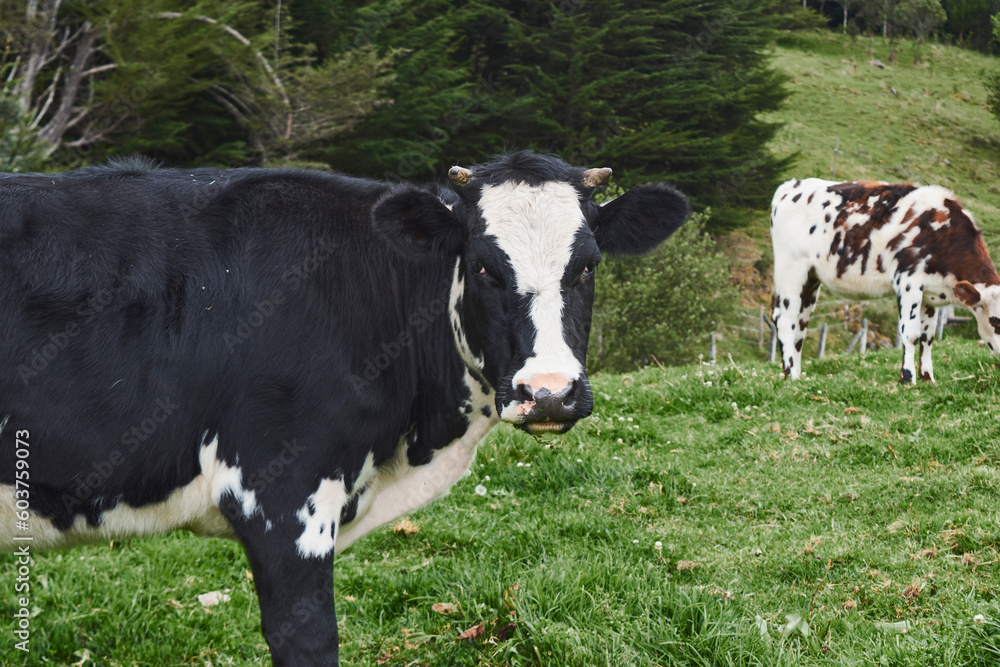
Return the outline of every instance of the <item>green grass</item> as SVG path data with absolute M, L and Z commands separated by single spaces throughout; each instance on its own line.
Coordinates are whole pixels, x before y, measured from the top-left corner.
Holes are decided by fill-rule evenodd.
M 502 426 L 482 445 L 470 477 L 457 484 L 451 495 L 410 516 L 420 530 L 408 537 L 383 528 L 341 555 L 334 570 L 344 664 L 438 665 L 894 665 L 991 665 L 1000 660 L 1000 456 L 994 446 L 1000 432 L 998 372 L 986 351 L 970 341 L 947 339 L 936 347 L 938 385 L 898 386 L 899 352 L 888 351 L 808 362 L 805 381 L 780 381 L 777 367 L 758 362 L 645 370 L 631 375 L 595 377 L 596 414 L 564 437 L 538 440 Z M 0 560 L 0 616 L 5 620 L 0 662 L 30 665 L 75 663 L 89 650 L 90 665 L 266 664 L 268 655 L 258 629 L 259 613 L 242 548 L 233 542 L 174 535 L 37 555 L 33 570 L 32 652 L 16 654 L 10 634 L 15 566 L 8 554 Z M 219 588 L 233 599 L 205 611 L 196 595 Z M 802 618 L 810 631 L 781 634 L 790 614 Z M 459 640 L 459 633 L 482 622 L 486 631 L 481 638 Z M 454 604 L 453 614 L 436 613 L 435 603 Z

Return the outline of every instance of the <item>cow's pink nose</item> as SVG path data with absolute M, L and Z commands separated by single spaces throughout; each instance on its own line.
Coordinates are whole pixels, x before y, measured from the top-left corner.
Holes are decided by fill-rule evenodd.
M 552 394 L 558 394 L 563 393 L 571 389 L 575 381 L 559 374 L 545 374 L 537 375 L 529 381 L 518 381 L 519 387 L 531 398 L 541 391 L 545 390 Z
M 536 404 L 528 417 L 533 421 L 545 421 L 549 420 L 560 421 L 573 418 L 573 412 L 576 406 L 577 392 L 577 382 L 567 377 L 555 374 L 544 374 L 533 377 L 529 382 L 519 382 L 517 389 L 517 397 L 520 402 L 532 401 Z

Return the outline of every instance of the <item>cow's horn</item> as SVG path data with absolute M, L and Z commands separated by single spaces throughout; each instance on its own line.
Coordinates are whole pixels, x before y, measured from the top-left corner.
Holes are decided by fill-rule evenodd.
M 595 188 L 606 183 L 612 174 L 612 168 L 594 168 L 583 171 L 583 186 L 590 188 Z
M 464 186 L 468 184 L 472 179 L 472 174 L 471 170 L 456 165 L 456 166 L 451 167 L 448 173 L 450 179 L 455 185 Z

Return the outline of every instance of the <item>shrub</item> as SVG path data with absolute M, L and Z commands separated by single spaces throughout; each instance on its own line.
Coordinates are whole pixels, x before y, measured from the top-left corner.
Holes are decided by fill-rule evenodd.
M 650 364 L 654 358 L 665 364 L 689 362 L 697 356 L 695 345 L 703 346 L 707 335 L 722 321 L 734 312 L 738 298 L 737 291 L 727 285 L 729 262 L 725 256 L 716 251 L 715 241 L 703 231 L 710 213 L 695 215 L 667 241 L 651 253 L 640 257 L 607 257 L 601 265 L 597 282 L 588 364 L 591 370 L 622 372 Z

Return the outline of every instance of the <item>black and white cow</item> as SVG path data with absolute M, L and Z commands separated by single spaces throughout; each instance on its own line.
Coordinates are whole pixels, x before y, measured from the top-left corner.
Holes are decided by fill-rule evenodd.
M 204 535 L 236 537 L 247 552 L 260 602 L 263 630 L 276 665 L 337 665 L 338 641 L 332 586 L 333 555 L 378 527 L 442 495 L 468 471 L 480 440 L 500 418 L 533 433 L 566 431 L 592 411 L 592 398 L 584 368 L 596 269 L 602 254 L 649 251 L 685 221 L 686 198 L 668 185 L 641 186 L 600 207 L 588 200 L 611 170 L 574 168 L 556 158 L 521 151 L 472 168 L 452 168 L 450 188 L 428 190 L 323 173 L 285 170 L 161 170 L 136 162 L 50 175 L 0 176 L 0 463 L 0 545 L 10 550 L 30 535 L 32 548 L 53 548 L 184 528 Z M 15 436 L 30 447 L 29 468 L 16 466 Z M 17 532 L 14 517 L 26 504 L 29 532 Z
M 917 377 L 933 382 L 931 351 L 937 308 L 947 304 L 961 304 L 973 310 L 981 337 L 995 354 L 1000 354 L 1000 280 L 978 228 L 952 192 L 941 187 L 873 182 L 832 182 L 815 178 L 787 181 L 778 188 L 772 200 L 771 231 L 774 253 L 774 294 L 772 315 L 781 347 L 784 373 L 794 379 L 800 377 L 802 344 L 821 284 L 843 298 L 867 298 L 895 294 L 899 312 L 899 333 L 904 351 L 900 382 L 915 382 Z M 919 366 L 915 366 L 915 349 L 920 346 Z

